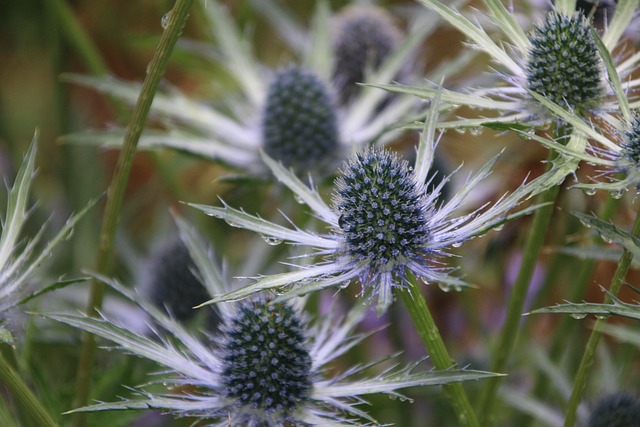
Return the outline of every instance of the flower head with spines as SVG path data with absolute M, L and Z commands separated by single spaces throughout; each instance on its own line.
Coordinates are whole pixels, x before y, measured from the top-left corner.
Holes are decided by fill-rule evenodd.
M 338 154 L 340 147 L 336 111 L 330 90 L 321 79 L 313 73 L 300 67 L 290 67 L 278 73 L 269 88 L 263 114 L 262 127 L 263 149 L 270 156 L 301 173 L 311 170 L 321 170 L 323 165 L 327 165 Z
M 191 319 L 197 312 L 192 308 L 207 299 L 208 294 L 201 281 L 195 274 L 195 265 L 184 243 L 180 240 L 176 239 L 161 247 L 151 255 L 147 283 L 144 287 L 149 295 L 149 298 L 157 307 L 167 309 L 177 320 L 185 322 Z
M 346 286 L 355 278 L 361 283 L 363 295 L 377 300 L 377 313 L 385 312 L 393 300 L 393 288 L 406 285 L 408 271 L 428 283 L 438 283 L 444 288 L 457 289 L 467 285 L 464 281 L 450 275 L 448 269 L 442 265 L 442 257 L 446 256 L 448 247 L 457 246 L 503 222 L 506 214 L 549 177 L 544 176 L 523 186 L 511 195 L 505 196 L 489 208 L 485 207 L 460 216 L 454 215 L 476 185 L 488 176 L 496 157 L 468 180 L 463 187 L 445 203 L 439 202 L 440 191 L 449 179 L 444 179 L 431 190 L 427 177 L 433 161 L 438 103 L 436 99 L 429 112 L 428 123 L 421 138 L 414 169 L 388 150 L 366 149 L 343 167 L 336 181 L 333 206 L 326 205 L 314 188 L 306 185 L 277 162 L 265 155 L 264 160 L 279 180 L 294 192 L 297 199 L 307 204 L 318 218 L 325 222 L 329 229 L 326 234 L 281 226 L 225 205 L 221 207 L 192 205 L 208 214 L 225 220 L 231 225 L 252 230 L 283 242 L 312 247 L 321 258 L 319 262 L 298 271 L 259 278 L 257 282 L 239 290 L 214 298 L 211 302 L 241 299 L 259 291 L 294 284 L 293 288 L 278 298 L 282 299 L 332 286 Z
M 357 303 L 348 313 L 338 314 L 335 306 L 322 316 L 312 319 L 304 311 L 305 299 L 298 298 L 285 302 L 275 302 L 272 297 L 256 296 L 236 303 L 215 305 L 223 322 L 217 335 L 205 339 L 189 331 L 179 322 L 132 289 L 108 278 L 98 278 L 143 310 L 164 331 L 160 340 L 133 333 L 128 326 L 104 317 L 96 318 L 77 314 L 57 313 L 44 316 L 84 330 L 111 341 L 124 351 L 155 362 L 164 367 L 157 382 L 168 388 L 163 392 L 136 391 L 138 395 L 115 402 L 103 402 L 71 411 L 87 411 L 161 409 L 177 416 L 193 417 L 209 426 L 276 427 L 289 427 L 293 425 L 317 425 L 339 427 L 380 425 L 360 407 L 367 395 L 379 393 L 400 396 L 399 390 L 409 387 L 446 384 L 454 382 L 485 378 L 494 374 L 464 369 L 456 370 L 417 372 L 417 362 L 403 368 L 393 367 L 370 378 L 363 378 L 364 369 L 375 368 L 377 361 L 350 368 L 334 377 L 328 374 L 330 364 L 370 335 L 353 333 L 366 314 L 366 306 Z M 198 235 L 191 227 L 182 223 L 185 241 L 203 273 L 207 289 L 217 289 L 222 292 L 230 292 L 230 286 Z
M 423 195 L 418 192 L 407 162 L 401 160 L 392 152 L 380 150 L 368 150 L 356 155 L 356 159 L 345 166 L 336 183 L 337 187 L 335 209 L 339 216 L 338 225 L 344 234 L 346 254 L 359 262 L 367 260 L 371 263 L 373 271 L 391 271 L 398 273 L 400 268 L 410 260 L 418 261 L 428 253 L 423 249 L 430 237 L 427 218 L 429 207 L 423 201 Z
M 333 79 L 340 101 L 344 104 L 350 101 L 361 88 L 356 84 L 366 81 L 365 73 L 378 68 L 400 43 L 402 38 L 401 33 L 394 23 L 392 18 L 384 9 L 369 5 L 351 5 L 344 8 L 336 18 L 334 45 L 335 60 L 333 66 Z
M 528 89 L 544 96 L 551 101 L 582 116 L 599 105 L 603 94 L 602 67 L 600 56 L 591 32 L 590 24 L 580 11 L 568 16 L 553 10 L 547 15 L 542 24 L 536 27 L 531 38 L 531 46 L 526 67 L 527 85 Z
M 270 418 L 290 419 L 297 406 L 305 403 L 311 390 L 311 360 L 305 336 L 305 325 L 293 308 L 285 303 L 273 303 L 263 300 L 246 300 L 238 304 L 236 315 L 227 321 L 223 328 L 222 353 L 222 372 L 223 394 L 229 399 L 234 401 L 244 411 L 266 414 Z

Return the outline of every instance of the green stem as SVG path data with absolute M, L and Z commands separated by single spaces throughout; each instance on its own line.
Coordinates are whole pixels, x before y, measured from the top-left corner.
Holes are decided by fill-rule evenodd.
M 503 329 L 493 355 L 491 371 L 500 373 L 506 370 L 510 355 L 515 344 L 525 301 L 528 293 L 530 283 L 538 257 L 540 253 L 560 189 L 559 185 L 547 190 L 538 196 L 537 203 L 546 205 L 535 211 L 532 225 L 525 246 L 519 272 L 514 284 L 510 297 Z M 492 415 L 497 393 L 502 377 L 493 377 L 488 379 L 479 406 L 479 411 L 483 424 L 491 425 L 492 421 Z M 550 170 L 553 165 L 550 161 L 546 170 Z M 551 153 L 549 157 L 553 158 L 555 154 Z
M 588 342 L 575 378 L 571 395 L 566 413 L 564 427 L 573 427 L 576 421 L 577 413 L 577 409 L 582 399 L 588 380 L 590 371 L 595 358 L 595 353 L 601 337 L 604 328 L 607 322 L 607 318 L 597 320 Z M 604 304 L 610 304 L 612 301 L 610 295 L 616 296 L 620 290 L 630 266 L 633 256 L 629 251 L 624 250 L 622 254 L 610 285 L 609 292 L 604 298 Z M 632 234 L 635 238 L 640 236 L 640 210 L 636 215 L 632 229 Z
M 48 412 L 27 386 L 22 379 L 10 365 L 2 354 L 0 354 L 0 380 L 11 392 L 25 411 L 35 421 L 35 425 L 42 427 L 57 427 L 56 423 Z
M 571 333 L 571 329 L 576 325 L 576 321 L 568 316 L 562 316 L 555 330 L 554 337 L 549 352 L 549 358 L 552 363 L 558 363 L 563 355 L 567 347 L 567 338 L 576 335 Z M 577 301 L 583 298 L 590 280 L 593 276 L 597 263 L 592 259 L 587 259 L 581 263 L 580 268 L 569 288 L 571 291 L 566 301 Z M 546 380 L 542 375 L 538 375 L 533 388 L 532 396 L 539 397 L 547 396 L 549 388 L 552 382 Z M 609 220 L 619 203 L 619 199 L 609 197 L 599 216 L 602 219 Z M 534 420 L 533 416 L 527 415 L 521 418 L 517 425 L 524 427 L 530 426 Z
M 408 287 L 398 289 L 398 293 L 407 309 L 436 369 L 445 370 L 453 367 L 454 363 L 449 355 L 441 336 L 424 298 L 417 285 L 415 276 L 407 271 Z M 461 426 L 479 427 L 478 421 L 461 383 L 453 383 L 444 386 L 445 391 L 449 396 Z
M 168 17 L 167 24 L 152 59 L 132 116 L 127 129 L 112 181 L 107 192 L 107 199 L 100 233 L 96 269 L 98 273 L 105 274 L 109 270 L 112 260 L 114 239 L 118 220 L 122 208 L 123 200 L 138 142 L 142 132 L 155 94 L 161 79 L 166 70 L 169 59 L 176 43 L 184 27 L 194 0 L 177 0 Z M 83 333 L 81 354 L 79 362 L 74 407 L 80 407 L 86 405 L 90 388 L 91 370 L 95 348 L 95 340 L 92 334 Z M 86 312 L 93 317 L 101 307 L 104 294 L 104 285 L 94 280 L 91 284 L 89 300 Z M 74 419 L 74 426 L 78 427 L 84 425 L 84 416 L 79 412 Z

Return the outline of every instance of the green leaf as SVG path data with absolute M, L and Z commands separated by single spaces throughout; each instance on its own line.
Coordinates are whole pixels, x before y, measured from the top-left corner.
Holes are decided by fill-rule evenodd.
M 81 277 L 77 278 L 64 280 L 54 282 L 35 292 L 34 292 L 23 298 L 18 302 L 18 306 L 24 304 L 32 300 L 55 290 L 64 288 L 73 284 L 80 283 L 86 281 L 90 279 L 89 277 Z
M 591 33 L 594 40 L 599 51 L 606 68 L 609 81 L 612 87 L 618 102 L 618 105 L 627 123 L 631 123 L 631 114 L 628 100 L 625 91 L 623 90 L 619 75 L 609 51 L 598 35 L 595 29 L 591 28 Z
M 484 0 L 485 3 L 495 19 L 497 25 L 518 48 L 523 52 L 528 52 L 531 47 L 531 42 L 520 25 L 516 21 L 514 12 L 507 9 L 500 0 Z
M 584 214 L 579 212 L 572 212 L 572 215 L 576 216 L 585 226 L 596 229 L 599 234 L 605 241 L 618 244 L 631 253 L 635 257 L 640 257 L 640 239 L 621 229 L 613 224 L 591 215 Z

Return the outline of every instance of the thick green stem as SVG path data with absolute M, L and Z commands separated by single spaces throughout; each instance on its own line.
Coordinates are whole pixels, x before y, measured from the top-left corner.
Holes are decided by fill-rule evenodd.
M 22 379 L 5 359 L 4 355 L 0 354 L 0 381 L 7 387 L 26 413 L 32 418 L 37 426 L 42 427 L 56 427 L 56 423 L 48 412 L 27 386 Z
M 563 355 L 567 347 L 567 337 L 573 336 L 571 330 L 576 324 L 575 320 L 567 316 L 562 316 L 555 330 L 554 337 L 549 352 L 549 358 L 551 362 L 558 363 Z M 568 301 L 578 301 L 583 298 L 590 280 L 593 276 L 594 271 L 597 263 L 592 259 L 587 259 L 581 263 L 580 268 L 571 284 L 569 288 L 571 292 L 566 299 Z M 551 382 L 545 379 L 543 375 L 538 375 L 535 382 L 532 395 L 535 397 L 543 397 L 547 395 Z M 602 219 L 609 220 L 619 203 L 619 199 L 609 197 L 599 216 Z M 522 427 L 527 427 L 533 424 L 534 418 L 528 415 L 522 417 L 517 424 Z
M 538 196 L 537 203 L 545 205 L 534 212 L 533 221 L 525 246 L 519 272 L 514 284 L 508 305 L 504 326 L 497 345 L 493 354 L 491 372 L 505 372 L 511 352 L 515 344 L 525 301 L 528 293 L 530 283 L 538 257 L 540 253 L 555 205 L 556 200 L 561 186 L 554 186 Z M 492 425 L 492 415 L 497 393 L 502 377 L 493 377 L 488 379 L 479 406 L 479 413 L 484 425 Z M 552 168 L 552 162 L 549 162 L 548 168 Z
M 439 370 L 446 370 L 455 365 L 448 352 L 424 298 L 417 285 L 415 276 L 407 271 L 408 286 L 398 290 L 398 294 L 406 307 L 434 365 Z M 443 386 L 451 401 L 461 426 L 468 426 L 479 427 L 478 421 L 461 383 L 453 383 Z
M 161 79 L 165 72 L 170 56 L 187 20 L 193 0 L 177 0 L 175 6 L 167 15 L 166 26 L 151 62 L 123 141 L 122 149 L 117 163 L 111 184 L 108 189 L 104 216 L 100 232 L 96 269 L 98 273 L 105 274 L 109 270 L 113 255 L 113 246 L 117 223 L 122 209 L 122 204 L 138 142 L 142 132 L 155 94 Z M 94 336 L 85 332 L 82 337 L 82 346 L 77 377 L 75 407 L 85 406 L 88 400 L 91 372 L 95 348 Z M 94 280 L 91 285 L 87 314 L 93 316 L 101 308 L 105 286 Z M 74 426 L 78 427 L 84 425 L 84 416 L 79 413 L 74 419 Z
M 601 337 L 604 328 L 607 322 L 607 318 L 597 320 L 588 342 L 575 378 L 571 395 L 566 413 L 564 427 L 573 427 L 576 421 L 578 407 L 582 399 L 588 380 L 590 371 L 594 361 L 595 353 Z M 633 256 L 629 251 L 624 250 L 612 279 L 609 290 L 609 294 L 605 294 L 604 300 L 604 304 L 610 304 L 612 301 L 610 295 L 617 295 L 623 283 L 630 266 Z M 632 235 L 636 237 L 640 237 L 640 211 L 636 215 L 632 229 Z

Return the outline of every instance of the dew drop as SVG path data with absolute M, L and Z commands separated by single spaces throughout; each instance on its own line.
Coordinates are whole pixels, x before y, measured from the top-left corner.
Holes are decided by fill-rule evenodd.
M 476 126 L 478 127 L 473 127 L 469 129 L 470 134 L 476 136 L 480 135 L 484 131 L 484 127 L 480 126 Z
M 594 188 L 585 188 L 584 191 L 585 194 L 589 196 L 592 196 L 596 194 L 597 190 Z
M 591 228 L 591 226 L 587 221 L 580 219 L 580 223 L 587 228 Z
M 607 236 L 601 233 L 600 236 L 602 240 L 606 243 L 610 244 L 614 243 L 614 240 Z
M 501 224 L 495 227 L 494 228 L 495 231 L 499 231 L 503 230 L 504 226 L 504 224 Z
M 438 285 L 440 289 L 444 292 L 450 292 L 451 288 L 451 286 L 447 284 L 443 283 L 439 283 Z
M 225 221 L 229 226 L 239 228 L 243 228 L 243 226 L 241 224 L 230 219 L 225 219 Z
M 624 192 L 624 190 L 616 190 L 610 192 L 611 197 L 615 199 L 619 199 L 623 196 Z
M 273 293 L 276 295 L 281 295 L 285 294 L 290 291 L 293 287 L 293 285 L 284 285 L 286 286 L 282 286 L 273 288 L 270 289 L 272 293 Z
M 596 319 L 600 320 L 604 320 L 608 317 L 605 315 L 596 315 L 596 317 L 595 315 Z
M 163 29 L 166 29 L 168 26 L 170 18 L 171 20 L 171 16 L 172 12 L 170 11 L 168 12 L 162 16 L 161 21 L 161 25 Z
M 465 134 L 466 133 L 468 129 L 464 127 L 455 127 L 454 129 L 457 133 L 461 134 Z
M 573 313 L 569 315 L 574 319 L 579 320 L 583 319 L 587 316 L 586 315 L 585 313 Z
M 462 242 L 454 242 L 456 243 L 452 243 L 452 247 L 457 248 L 461 247 L 462 246 Z
M 282 243 L 282 240 L 274 237 L 272 236 L 265 235 L 261 235 L 261 236 L 266 243 L 273 246 L 278 245 Z

